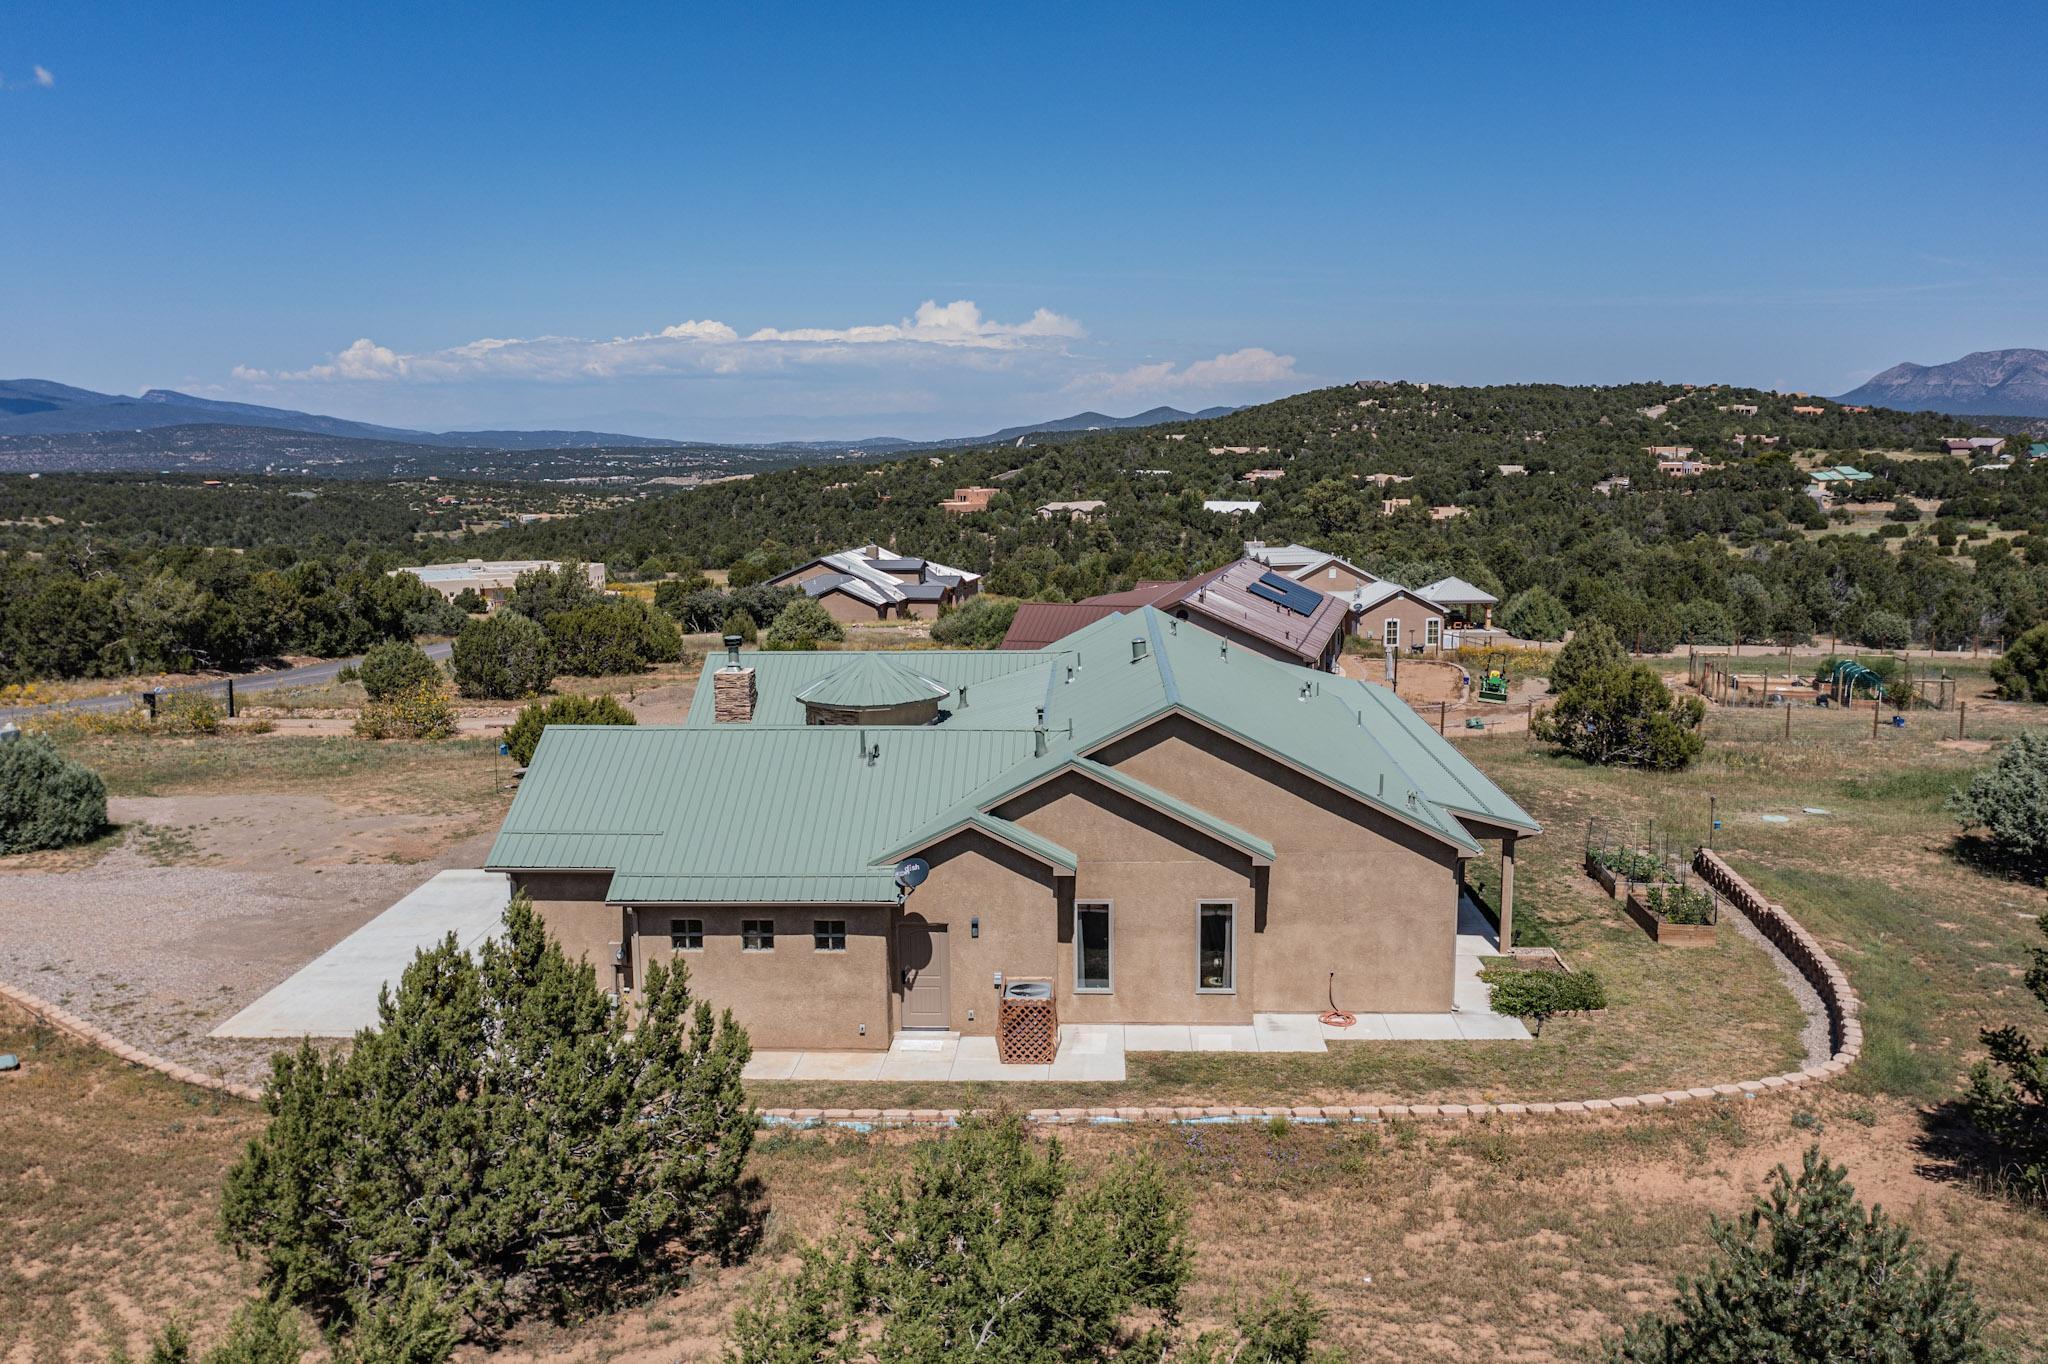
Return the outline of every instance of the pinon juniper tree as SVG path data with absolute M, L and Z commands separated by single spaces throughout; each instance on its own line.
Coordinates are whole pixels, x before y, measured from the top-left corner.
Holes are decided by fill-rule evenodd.
M 2048 1046 L 2037 1048 L 2028 1034 L 2010 1025 L 1982 1031 L 1981 1038 L 1990 1051 L 1990 1059 L 1976 1064 L 1964 1105 L 1971 1119 L 1999 1148 L 2000 1156 L 2025 1190 L 2037 1199 L 2048 1194 Z M 2037 947 L 2023 982 L 2036 999 L 2048 1007 L 2048 947 Z M 2036 920 L 2044 935 L 2048 935 L 2048 915 Z
M 1713 1224 L 1712 1237 L 1720 1252 L 1702 1274 L 1681 1284 L 1681 1299 L 1671 1314 L 1646 1316 L 1610 1349 L 1610 1364 L 1752 1364 L 1756 1361 L 1797 1361 L 1808 1364 L 1970 1364 L 1995 1358 L 1982 1339 L 1982 1316 L 1969 1287 L 1957 1274 L 1956 1261 L 1930 1266 L 1908 1231 L 1856 1200 L 1845 1171 L 1811 1148 L 1797 1179 L 1779 1165 L 1767 1191 L 1741 1220 Z
M 1074 1364 L 1090 1360 L 1183 1361 L 1187 1364 L 1300 1364 L 1331 1358 L 1315 1349 L 1324 1315 L 1299 1291 L 1285 1290 L 1238 1313 L 1233 1330 L 1183 1340 L 1175 1325 L 1191 1262 L 1185 1207 L 1147 1160 L 1119 1163 L 1094 1182 L 1079 1184 L 1057 1140 L 1036 1148 L 1016 1116 L 969 1117 L 959 1130 L 918 1150 L 908 1176 L 883 1179 L 863 1192 L 857 1226 L 846 1237 L 805 1249 L 800 1269 L 739 1312 L 727 1364 L 819 1364 L 823 1361 L 935 1364 L 966 1358 L 997 1364 Z
M 740 1081 L 750 1049 L 744 1030 L 690 995 L 684 970 L 650 965 L 630 1016 L 599 989 L 588 965 L 567 960 L 522 895 L 507 909 L 503 933 L 472 958 L 450 939 L 417 957 L 346 1055 L 329 1061 L 309 1045 L 277 1057 L 264 1101 L 272 1119 L 230 1174 L 222 1211 L 226 1239 L 259 1255 L 270 1291 L 342 1327 L 368 1318 L 422 1279 L 438 1285 L 443 1305 L 481 1337 L 524 1315 L 578 1316 L 663 1283 L 696 1255 L 730 1250 L 743 1222 L 743 1172 L 755 1122 Z

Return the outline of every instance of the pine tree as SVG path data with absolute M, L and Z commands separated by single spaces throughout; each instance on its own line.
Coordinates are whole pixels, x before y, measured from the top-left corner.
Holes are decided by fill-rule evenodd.
M 1957 1274 L 1956 1259 L 1931 1267 L 1909 1232 L 1858 1202 L 1843 1170 L 1812 1148 L 1797 1179 L 1780 1165 L 1767 1191 L 1738 1222 L 1714 1221 L 1711 1235 L 1720 1252 L 1704 1273 L 1681 1284 L 1681 1299 L 1672 1315 L 1645 1317 L 1609 1349 L 1610 1364 L 1751 1364 L 1755 1361 L 1798 1361 L 1802 1364 L 1967 1364 L 1994 1358 L 1982 1339 L 1982 1316 L 1969 1287 Z
M 957 1131 L 918 1150 L 908 1176 L 883 1179 L 863 1191 L 857 1227 L 840 1239 L 806 1249 L 798 1271 L 739 1312 L 727 1364 L 815 1364 L 819 1361 L 877 1360 L 893 1364 L 939 1364 L 966 1357 L 998 1364 L 1027 1361 L 1184 1360 L 1191 1364 L 1299 1364 L 1327 1358 L 1315 1349 L 1323 1314 L 1299 1292 L 1287 1291 L 1238 1313 L 1235 1330 L 1179 1342 L 1176 1326 L 1181 1293 L 1192 1269 L 1185 1207 L 1148 1160 L 1119 1164 L 1093 1183 L 1079 1183 L 1057 1139 L 1037 1148 L 1016 1115 L 969 1117 Z
M 275 1059 L 265 1102 L 272 1120 L 231 1173 L 222 1211 L 226 1236 L 260 1253 L 271 1291 L 338 1324 L 367 1321 L 425 1281 L 436 1285 L 438 1305 L 484 1336 L 525 1315 L 566 1317 L 597 1309 L 665 1281 L 694 1254 L 727 1250 L 741 1223 L 742 1175 L 754 1124 L 739 1078 L 751 1051 L 743 1030 L 690 995 L 685 972 L 650 968 L 636 1017 L 613 1005 L 586 963 L 567 960 L 522 895 L 507 909 L 504 930 L 473 958 L 450 940 L 418 956 L 346 1056 L 329 1062 L 308 1045 Z
M 2048 1191 L 2048 1046 L 2036 1047 L 2031 1037 L 2015 1026 L 1982 1030 L 1981 1037 L 1991 1056 L 1973 1067 L 1970 1089 L 1963 1102 L 1970 1119 L 1998 1146 L 2000 1156 L 2022 1185 L 2037 1198 Z M 2036 948 L 2023 982 L 2036 999 L 2048 1008 L 2048 946 Z M 2043 934 L 2048 936 L 2048 915 L 2036 920 Z

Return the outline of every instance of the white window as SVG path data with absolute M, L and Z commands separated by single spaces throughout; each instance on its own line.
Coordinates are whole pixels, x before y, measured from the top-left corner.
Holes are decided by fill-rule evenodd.
M 1110 903 L 1078 903 L 1075 908 L 1075 989 L 1077 993 L 1112 993 L 1113 971 L 1112 910 Z
M 1425 644 L 1431 647 L 1437 647 L 1441 641 L 1441 629 L 1442 623 L 1439 618 L 1432 616 L 1425 619 Z
M 1383 641 L 1386 646 L 1393 647 L 1399 647 L 1401 636 L 1401 627 L 1399 618 L 1390 616 L 1383 621 Z
M 1234 902 L 1204 902 L 1197 906 L 1197 993 L 1233 993 L 1235 988 L 1235 924 L 1236 906 Z

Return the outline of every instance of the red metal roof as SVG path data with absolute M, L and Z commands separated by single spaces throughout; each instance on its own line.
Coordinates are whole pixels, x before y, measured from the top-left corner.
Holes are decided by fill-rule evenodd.
M 1092 603 L 1047 603 L 1027 602 L 1020 605 L 1000 647 L 1006 650 L 1036 650 L 1046 648 L 1072 633 L 1105 617 L 1130 607 Z

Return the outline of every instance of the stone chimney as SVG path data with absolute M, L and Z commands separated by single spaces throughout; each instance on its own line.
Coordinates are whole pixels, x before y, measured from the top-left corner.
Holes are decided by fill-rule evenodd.
M 754 712 L 756 697 L 755 669 L 728 664 L 713 673 L 714 691 L 714 719 L 716 723 L 746 723 L 751 721 Z

